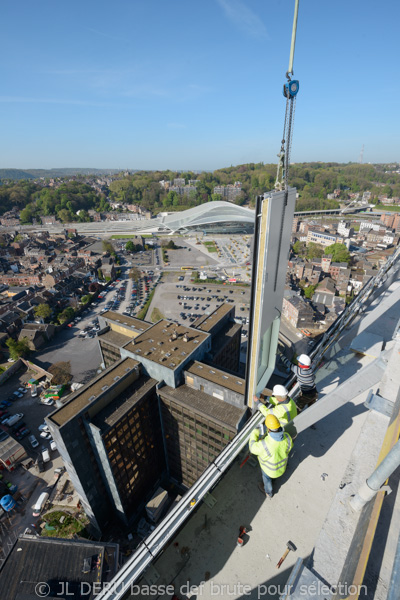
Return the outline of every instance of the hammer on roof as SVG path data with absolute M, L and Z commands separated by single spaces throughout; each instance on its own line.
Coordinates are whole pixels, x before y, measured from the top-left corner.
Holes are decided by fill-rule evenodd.
M 296 551 L 297 549 L 295 545 L 289 540 L 287 543 L 287 548 L 276 566 L 277 569 L 279 569 L 281 565 L 287 556 L 290 551 Z

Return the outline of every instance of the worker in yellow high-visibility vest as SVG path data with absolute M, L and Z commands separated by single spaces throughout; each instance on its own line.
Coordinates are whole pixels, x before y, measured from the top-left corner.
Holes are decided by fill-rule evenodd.
M 265 417 L 270 414 L 273 414 L 279 421 L 282 427 L 284 427 L 297 416 L 297 408 L 295 402 L 289 397 L 287 389 L 282 385 L 275 385 L 273 389 L 273 395 L 269 397 L 266 405 L 262 404 L 258 404 L 258 409 Z M 255 400 L 259 400 L 255 396 Z
M 260 431 L 258 428 L 254 429 L 250 436 L 249 447 L 250 452 L 258 457 L 262 473 L 263 483 L 258 486 L 264 495 L 269 498 L 273 498 L 273 480 L 279 477 L 285 472 L 289 454 L 293 446 L 292 438 L 288 433 L 284 432 L 278 419 L 274 415 L 269 414 L 264 421 L 268 431 L 264 438 L 260 439 Z

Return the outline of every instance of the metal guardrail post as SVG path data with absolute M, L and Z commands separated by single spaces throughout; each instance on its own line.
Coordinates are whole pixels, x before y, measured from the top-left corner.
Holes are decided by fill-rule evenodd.
M 359 512 L 367 502 L 373 499 L 376 494 L 380 491 L 383 491 L 382 487 L 390 476 L 400 464 L 400 441 L 398 441 L 389 452 L 372 474 L 360 488 L 353 498 L 349 501 L 350 505 L 355 512 Z M 390 488 L 386 488 L 387 492 Z

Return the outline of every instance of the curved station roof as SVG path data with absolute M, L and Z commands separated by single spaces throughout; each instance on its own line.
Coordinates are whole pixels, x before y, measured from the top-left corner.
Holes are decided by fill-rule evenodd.
M 174 214 L 163 217 L 157 219 L 159 223 L 159 229 L 173 233 L 190 231 L 191 230 L 223 233 L 246 232 L 253 232 L 255 215 L 254 211 L 228 202 L 220 201 L 214 201 Z

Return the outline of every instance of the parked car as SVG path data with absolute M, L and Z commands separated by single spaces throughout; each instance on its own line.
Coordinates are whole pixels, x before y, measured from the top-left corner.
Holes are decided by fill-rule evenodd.
M 50 432 L 46 431 L 41 431 L 40 436 L 41 437 L 45 439 L 51 439 L 51 435 Z
M 50 448 L 52 451 L 56 451 L 57 449 L 57 447 L 55 442 L 52 438 L 50 441 Z
M 38 426 L 38 428 L 39 431 L 47 431 L 48 433 L 49 429 L 48 424 L 44 423 Z
M 42 447 L 42 454 L 43 462 L 46 463 L 50 461 L 50 455 L 49 451 L 46 447 Z
M 52 405 L 54 404 L 54 400 L 51 398 L 46 398 L 41 402 L 47 405 Z
M 39 442 L 37 440 L 34 435 L 30 435 L 28 439 L 29 439 L 30 445 L 31 443 L 32 448 L 35 448 L 39 446 Z

